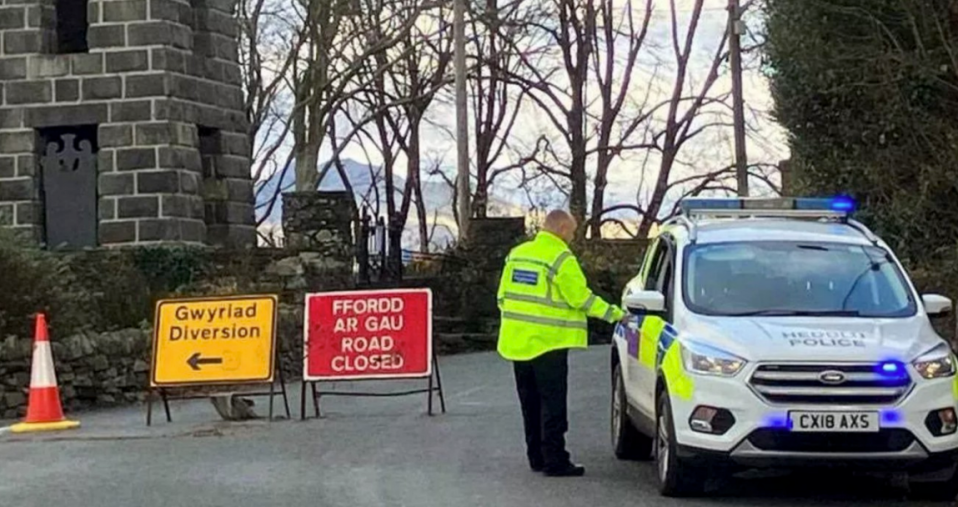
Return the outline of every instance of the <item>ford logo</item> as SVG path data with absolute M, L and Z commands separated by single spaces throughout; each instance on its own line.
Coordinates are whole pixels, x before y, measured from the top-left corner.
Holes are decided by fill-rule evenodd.
M 846 381 L 846 377 L 844 373 L 840 371 L 831 370 L 825 371 L 820 374 L 819 377 L 820 382 L 830 385 L 836 385 L 844 383 Z

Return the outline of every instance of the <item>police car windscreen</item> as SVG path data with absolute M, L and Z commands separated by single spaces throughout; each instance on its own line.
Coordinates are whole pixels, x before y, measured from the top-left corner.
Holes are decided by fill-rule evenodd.
M 685 271 L 683 296 L 688 307 L 696 313 L 711 315 L 821 315 L 879 317 L 904 317 L 916 314 L 916 304 L 900 271 L 883 249 L 877 247 L 831 243 L 776 242 L 739 242 L 695 245 L 689 250 Z

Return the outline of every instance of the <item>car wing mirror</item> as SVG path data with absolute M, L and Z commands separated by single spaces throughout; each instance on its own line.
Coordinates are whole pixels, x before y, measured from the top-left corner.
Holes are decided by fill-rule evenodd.
M 952 310 L 953 304 L 949 298 L 935 294 L 926 294 L 921 297 L 927 314 L 934 317 L 946 315 Z
M 644 290 L 627 294 L 622 300 L 626 309 L 635 314 L 645 314 L 657 312 L 661 312 L 665 310 L 665 297 L 660 291 Z

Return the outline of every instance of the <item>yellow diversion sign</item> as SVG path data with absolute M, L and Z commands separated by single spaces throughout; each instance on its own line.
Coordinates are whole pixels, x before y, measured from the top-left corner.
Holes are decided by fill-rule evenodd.
M 274 370 L 277 299 L 273 296 L 246 296 L 242 297 L 164 300 L 157 302 L 155 324 L 151 385 L 155 387 L 223 383 L 268 383 L 273 381 Z

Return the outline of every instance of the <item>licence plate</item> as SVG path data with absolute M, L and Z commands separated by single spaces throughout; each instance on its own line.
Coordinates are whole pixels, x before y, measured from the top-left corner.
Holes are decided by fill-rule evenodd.
M 877 412 L 840 412 L 832 411 L 826 412 L 794 411 L 789 413 L 789 418 L 791 422 L 791 431 L 796 432 L 879 432 L 879 418 Z

